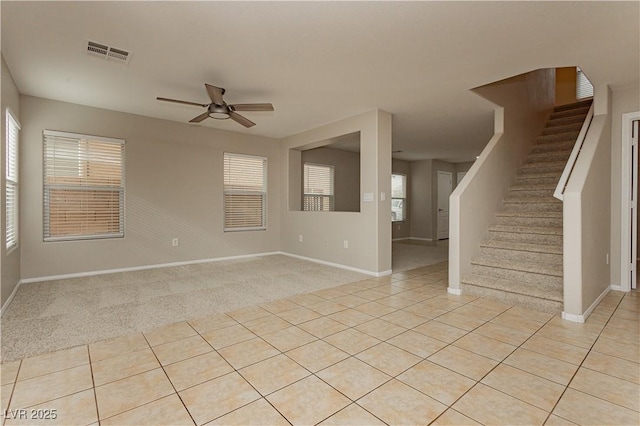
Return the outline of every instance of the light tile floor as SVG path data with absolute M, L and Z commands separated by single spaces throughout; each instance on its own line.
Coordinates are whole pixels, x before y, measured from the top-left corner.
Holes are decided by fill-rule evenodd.
M 446 265 L 441 264 L 363 281 L 168 326 L 154 330 L 3 364 L 1 368 L 1 397 L 5 418 L 2 424 L 131 425 L 251 424 L 255 425 L 508 424 L 589 424 L 636 425 L 640 423 L 640 296 L 636 293 L 609 292 L 585 324 L 570 323 L 554 316 L 479 298 L 449 295 L 446 291 Z

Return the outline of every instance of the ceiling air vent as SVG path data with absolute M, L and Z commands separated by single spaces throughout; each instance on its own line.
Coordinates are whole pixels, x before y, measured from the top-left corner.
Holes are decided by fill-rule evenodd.
M 100 43 L 92 41 L 88 41 L 87 46 L 87 53 L 93 56 L 101 57 L 106 60 L 111 60 L 122 63 L 128 63 L 131 55 L 131 52 L 126 51 L 122 49 L 117 48 Z

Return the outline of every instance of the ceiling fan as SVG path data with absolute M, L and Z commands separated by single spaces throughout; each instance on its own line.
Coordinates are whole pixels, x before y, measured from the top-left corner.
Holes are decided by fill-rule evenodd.
M 205 107 L 207 111 L 189 121 L 192 123 L 198 123 L 209 117 L 222 120 L 230 118 L 240 124 L 248 128 L 254 126 L 255 123 L 243 116 L 237 113 L 237 111 L 274 111 L 273 105 L 269 103 L 235 104 L 228 104 L 222 99 L 226 89 L 210 85 L 205 83 L 206 90 L 211 100 L 211 104 L 205 104 L 159 97 L 156 100 Z

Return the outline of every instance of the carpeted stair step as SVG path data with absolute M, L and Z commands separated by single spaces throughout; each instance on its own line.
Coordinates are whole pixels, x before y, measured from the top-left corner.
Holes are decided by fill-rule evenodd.
M 561 265 L 563 261 L 562 250 L 562 245 L 536 244 L 496 240 L 489 240 L 480 244 L 482 256 L 509 260 L 510 261 L 521 261 L 535 263 Z
M 538 145 L 550 143 L 571 141 L 575 142 L 579 134 L 579 130 L 577 131 L 573 131 L 561 133 L 543 135 L 537 137 L 535 141 L 535 145 Z
M 516 185 L 533 183 L 548 184 L 556 185 L 559 181 L 562 171 L 558 172 L 551 172 L 519 174 L 516 178 L 515 183 Z
M 561 174 L 564 169 L 566 165 L 566 162 L 558 161 L 551 162 L 525 163 L 521 168 L 521 174 L 534 173 L 539 173 L 558 172 Z
M 555 189 L 556 185 L 541 185 L 537 186 L 531 185 L 525 185 L 521 186 L 513 186 L 509 192 L 509 198 L 536 198 L 553 196 Z
M 541 162 L 550 162 L 563 161 L 566 163 L 571 153 L 571 150 L 556 150 L 552 151 L 547 151 L 543 152 L 531 153 L 528 155 L 526 163 Z
M 571 123 L 573 124 L 568 124 L 551 127 L 546 127 L 542 129 L 542 135 L 560 134 L 570 132 L 579 132 L 582 126 L 582 123 Z
M 532 146 L 531 154 L 534 154 L 546 152 L 567 151 L 571 152 L 575 144 L 575 140 L 568 140 L 570 141 L 552 142 L 541 144 L 536 144 Z
M 533 262 L 527 262 L 519 260 L 510 260 L 482 256 L 475 259 L 471 262 L 471 274 L 480 275 L 494 278 L 528 283 L 531 285 L 545 288 L 563 285 L 563 269 L 562 264 L 548 264 L 544 265 Z
M 546 122 L 545 127 L 547 128 L 579 123 L 581 125 L 584 123 L 585 115 L 581 114 L 570 115 L 566 116 L 551 118 Z
M 474 275 L 467 275 L 461 281 L 461 287 L 464 294 L 469 294 L 493 299 L 508 304 L 517 304 L 534 310 L 556 314 L 563 310 L 563 301 L 562 288 L 538 288 L 529 284 L 511 280 L 504 280 Z
M 535 244 L 562 245 L 563 241 L 562 227 L 544 227 L 534 226 L 512 225 L 494 225 L 489 228 L 489 239 L 516 242 Z
M 583 100 L 574 103 L 557 106 L 554 108 L 554 112 L 559 112 L 578 109 L 587 107 L 587 109 L 591 106 L 592 100 L 591 98 Z
M 576 116 L 581 116 L 586 117 L 590 108 L 590 105 L 586 106 L 567 110 L 553 112 L 548 119 L 553 120 L 565 117 Z
M 496 213 L 497 225 L 521 226 L 542 227 L 563 227 L 563 215 L 561 211 L 535 212 L 528 212 L 524 211 L 520 212 L 516 211 L 501 211 Z
M 509 197 L 503 201 L 503 211 L 534 212 L 562 212 L 563 207 L 562 202 L 552 197 L 548 196 L 549 197 Z

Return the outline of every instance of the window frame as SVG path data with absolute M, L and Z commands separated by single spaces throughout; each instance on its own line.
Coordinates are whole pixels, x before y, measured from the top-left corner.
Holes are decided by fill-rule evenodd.
M 267 219 L 268 199 L 268 158 L 264 156 L 245 154 L 230 152 L 224 152 L 223 155 L 223 206 L 223 232 L 230 232 L 259 231 L 267 230 L 268 218 Z M 235 189 L 226 189 L 227 163 L 227 157 L 245 158 L 249 158 L 262 161 L 262 190 L 258 191 Z M 236 194 L 249 195 L 259 195 L 263 198 L 261 203 L 262 207 L 261 224 L 257 226 L 231 227 L 227 227 L 227 216 L 229 212 L 227 208 L 227 195 L 238 195 Z
M 302 207 L 302 211 L 335 211 L 335 167 L 334 165 L 309 162 L 304 162 L 303 164 Z M 307 172 L 308 166 L 327 169 L 330 174 L 329 178 L 330 184 L 330 194 L 327 195 L 323 194 L 310 193 L 306 192 L 307 186 Z M 306 202 L 307 197 L 322 198 L 328 198 L 329 202 L 329 210 L 319 209 L 312 209 L 314 210 L 307 209 L 308 205 Z
M 6 250 L 7 254 L 11 252 L 17 248 L 19 243 L 19 215 L 20 203 L 19 154 L 19 133 L 21 129 L 20 123 L 8 107 L 5 114 L 5 174 L 5 236 Z M 13 206 L 13 211 L 8 208 L 9 204 Z M 13 194 L 12 199 L 10 201 L 10 194 Z
M 125 185 L 126 181 L 125 176 L 126 153 L 124 139 L 113 138 L 84 134 L 57 131 L 44 129 L 43 134 L 43 242 L 99 240 L 119 238 L 125 238 Z M 80 152 L 80 142 L 85 141 L 97 142 L 120 145 L 120 186 L 95 186 L 67 184 L 47 184 L 47 138 L 52 138 L 51 143 L 55 143 L 55 138 L 62 138 L 76 140 L 78 144 L 78 152 Z M 117 193 L 118 199 L 118 231 L 105 233 L 62 235 L 50 236 L 50 229 L 51 215 L 50 208 L 50 189 L 57 189 L 80 191 L 103 191 Z M 78 153 L 77 162 L 85 161 L 89 164 L 90 159 L 82 159 Z M 69 161 L 77 161 L 72 156 Z
M 392 223 L 403 223 L 407 221 L 407 212 L 406 208 L 407 202 L 406 204 L 407 196 L 407 175 L 402 173 L 392 173 L 391 178 L 392 182 L 394 176 L 402 176 L 403 189 L 404 197 L 393 197 L 393 186 L 392 184 L 391 196 L 392 194 L 391 201 L 392 211 L 393 209 L 393 200 L 402 200 L 402 219 L 398 220 L 393 220 L 393 214 L 391 215 Z

